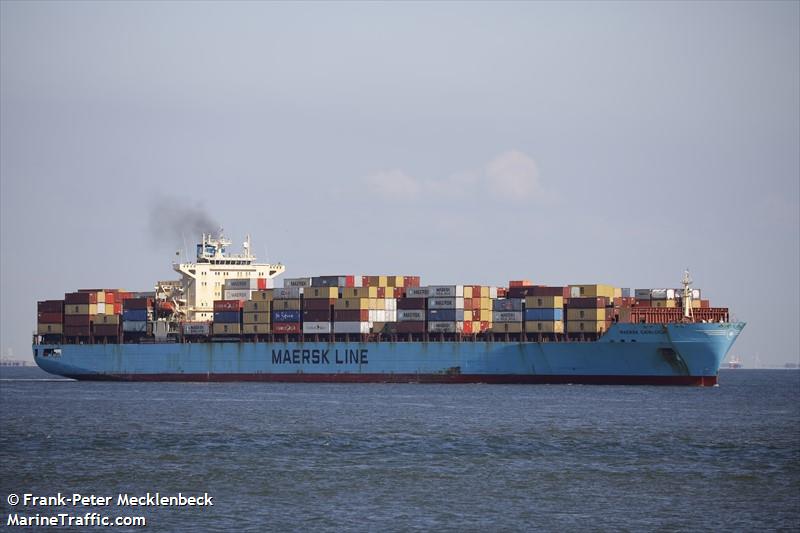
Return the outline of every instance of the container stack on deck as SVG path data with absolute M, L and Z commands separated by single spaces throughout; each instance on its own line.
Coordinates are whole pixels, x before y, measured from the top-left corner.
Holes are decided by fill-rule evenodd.
M 64 300 L 48 300 L 37 302 L 37 335 L 63 335 L 64 308 Z
M 271 333 L 271 310 L 273 298 L 273 290 L 260 290 L 252 292 L 250 300 L 244 302 L 242 332 L 246 335 L 262 335 Z
M 298 286 L 288 287 L 272 289 L 272 297 L 273 295 L 271 321 L 272 319 L 272 332 L 276 334 L 297 334 L 301 333 L 301 292 L 302 288 Z
M 131 335 L 136 336 L 147 335 L 152 334 L 153 308 L 153 298 L 148 296 L 140 296 L 138 297 L 127 298 L 122 301 L 122 306 L 123 334 L 127 336 Z
M 231 300 L 214 300 L 214 317 L 212 331 L 214 335 L 219 335 L 223 336 L 230 335 L 239 335 L 242 333 L 241 322 L 242 317 L 243 301 L 236 299 Z

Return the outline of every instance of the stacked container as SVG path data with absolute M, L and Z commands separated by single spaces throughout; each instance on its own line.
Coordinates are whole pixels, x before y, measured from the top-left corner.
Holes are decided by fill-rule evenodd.
M 403 297 L 397 299 L 397 331 L 401 334 L 422 334 L 426 332 L 426 305 L 428 297 L 430 293 L 427 287 L 409 287 L 405 289 Z
M 242 331 L 241 324 L 241 314 L 243 302 L 237 299 L 232 300 L 214 300 L 214 318 L 212 332 L 215 335 L 240 335 Z
M 251 300 L 244 302 L 243 323 L 243 334 L 267 334 L 271 333 L 271 312 L 273 297 L 273 290 L 254 291 L 251 295 Z
M 272 290 L 272 312 L 271 316 L 272 326 L 272 332 L 276 334 L 301 334 L 301 291 L 304 290 L 300 287 L 285 287 L 283 288 L 277 288 Z
M 223 295 L 223 300 L 239 300 L 246 301 L 250 299 L 252 292 L 260 290 L 266 290 L 272 288 L 273 284 L 272 279 L 266 278 L 230 278 L 225 280 Z
M 119 337 L 121 327 L 122 299 L 123 293 L 117 290 L 106 290 L 104 296 L 104 305 L 102 305 L 103 312 L 100 312 L 101 305 L 98 303 L 98 312 L 92 319 L 92 331 L 94 336 L 101 337 Z
M 64 300 L 47 300 L 37 302 L 37 334 L 42 335 L 59 335 L 63 334 L 64 311 Z
M 610 322 L 613 318 L 612 313 L 606 311 L 611 300 L 605 296 L 596 296 L 594 297 L 588 297 L 570 298 L 566 309 L 567 333 L 574 333 L 597 334 L 607 330 Z
M 523 329 L 523 303 L 525 301 L 521 298 L 492 299 L 492 320 L 491 331 L 494 333 L 522 333 Z
M 469 286 L 464 286 L 464 326 L 463 331 L 467 334 L 476 334 L 484 332 L 490 329 L 493 320 L 492 315 L 492 299 L 497 297 L 497 289 L 494 287 L 473 285 Z
M 460 284 L 450 286 L 428 286 L 427 312 L 428 328 L 428 333 L 463 333 L 464 313 L 464 287 Z
M 652 307 L 661 308 L 676 308 L 677 306 L 675 298 L 675 289 L 651 289 L 650 299 Z
M 145 334 L 150 333 L 147 325 L 152 323 L 153 303 L 153 298 L 149 297 L 136 297 L 124 299 L 122 303 L 122 308 L 123 332 Z
M 338 286 L 332 285 L 326 285 L 314 286 L 314 280 L 319 280 L 320 283 L 324 283 L 336 277 L 338 282 L 338 276 L 328 276 L 312 279 L 312 286 L 304 289 L 303 297 L 302 330 L 304 334 L 331 334 L 332 310 L 338 297 Z
M 549 295 L 546 293 L 554 291 L 543 290 L 541 295 L 529 296 L 525 297 L 525 331 L 528 333 L 564 333 L 564 313 L 563 309 L 564 305 L 564 300 L 562 295 Z
M 347 287 L 342 289 L 342 297 L 334 301 L 334 321 L 333 332 L 339 334 L 369 334 L 372 323 L 370 319 L 372 295 L 377 295 L 377 287 Z
M 91 333 L 91 310 L 96 311 L 96 303 L 90 303 L 90 293 L 86 292 L 65 293 L 64 318 L 64 335 L 71 337 L 88 337 Z

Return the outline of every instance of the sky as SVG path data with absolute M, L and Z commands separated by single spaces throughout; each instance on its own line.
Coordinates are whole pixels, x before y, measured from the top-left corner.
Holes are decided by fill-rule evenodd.
M 59 298 L 68 290 L 99 287 L 151 290 L 156 280 L 177 278 L 171 267 L 176 249 L 194 245 L 199 219 L 221 227 L 238 244 L 249 232 L 258 258 L 286 264 L 286 277 L 350 273 L 421 275 L 423 284 L 506 284 L 509 279 L 528 279 L 541 284 L 608 283 L 623 287 L 677 287 L 686 267 L 705 297 L 748 323 L 732 351 L 749 366 L 800 362 L 800 3 L 796 2 L 402 2 L 303 3 L 231 2 L 1 2 L 0 9 L 0 355 L 29 360 L 38 300 Z

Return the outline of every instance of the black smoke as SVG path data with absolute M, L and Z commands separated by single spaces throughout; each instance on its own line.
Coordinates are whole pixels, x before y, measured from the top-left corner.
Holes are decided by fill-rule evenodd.
M 216 234 L 220 229 L 220 224 L 199 204 L 194 206 L 188 205 L 186 201 L 173 197 L 164 197 L 157 198 L 150 210 L 148 229 L 154 241 L 166 246 L 182 247 L 184 240 L 191 245 L 199 241 L 202 233 Z

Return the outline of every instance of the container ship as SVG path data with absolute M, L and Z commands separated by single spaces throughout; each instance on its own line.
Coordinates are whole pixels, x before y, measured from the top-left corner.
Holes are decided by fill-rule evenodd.
M 422 286 L 419 275 L 334 275 L 283 279 L 282 287 L 275 287 L 275 279 L 286 271 L 282 264 L 257 263 L 248 237 L 240 253 L 229 252 L 231 242 L 222 235 L 203 235 L 194 261 L 172 264 L 181 279 L 156 282 L 152 292 L 132 292 L 119 289 L 83 289 L 64 294 L 63 299 L 38 301 L 38 324 L 33 339 L 34 361 L 47 372 L 80 380 L 338 382 L 639 384 L 715 386 L 720 366 L 745 323 L 730 321 L 728 308 L 710 306 L 685 272 L 680 288 L 630 289 L 601 284 L 538 285 L 526 280 L 510 281 L 507 286 L 457 285 Z

